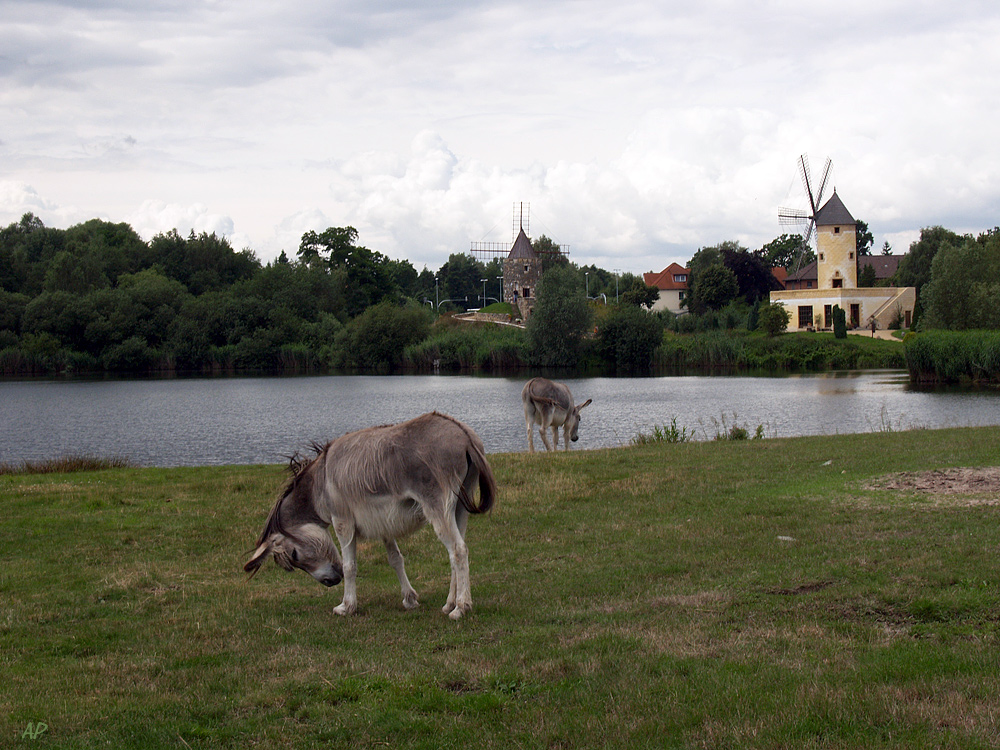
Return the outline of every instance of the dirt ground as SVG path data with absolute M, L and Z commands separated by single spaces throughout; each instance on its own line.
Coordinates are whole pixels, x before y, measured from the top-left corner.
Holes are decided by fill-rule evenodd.
M 970 505 L 1000 505 L 1000 466 L 979 468 L 956 468 L 894 474 L 877 479 L 870 485 L 870 489 L 893 490 L 920 493 L 936 496 L 950 496 L 953 502 L 964 496 L 964 502 Z

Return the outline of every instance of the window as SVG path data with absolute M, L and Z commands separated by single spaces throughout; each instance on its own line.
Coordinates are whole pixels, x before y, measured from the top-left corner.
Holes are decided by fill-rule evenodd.
M 526 264 L 524 266 L 524 271 L 525 273 L 529 272 L 529 266 L 530 265 Z
M 849 260 L 854 260 L 854 252 L 852 251 L 850 252 L 849 253 Z
M 828 328 L 832 327 L 832 305 L 824 305 L 824 327 Z
M 673 278 L 675 283 L 681 283 L 687 281 L 687 274 L 675 274 Z
M 522 296 L 525 298 L 529 298 L 531 296 L 531 292 L 530 287 L 524 287 Z
M 813 323 L 812 310 L 812 306 L 798 306 L 798 328 L 804 328 L 811 327 Z
M 823 253 L 819 253 L 818 257 L 819 261 L 825 261 L 825 254 Z
M 832 280 L 832 287 L 835 288 L 843 288 L 843 279 L 839 278 L 835 278 L 833 279 Z
M 834 234 L 839 234 L 840 232 L 840 227 L 834 227 L 834 231 L 833 229 Z

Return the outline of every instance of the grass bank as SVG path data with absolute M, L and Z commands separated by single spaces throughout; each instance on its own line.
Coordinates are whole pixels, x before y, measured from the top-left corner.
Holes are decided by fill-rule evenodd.
M 1000 732 L 1000 511 L 997 487 L 966 485 L 923 491 L 901 473 L 997 465 L 997 427 L 785 439 L 671 443 L 554 455 L 491 455 L 501 492 L 493 515 L 469 521 L 474 612 L 457 624 L 439 613 L 449 586 L 446 554 L 428 529 L 401 545 L 422 607 L 406 613 L 381 545 L 365 543 L 360 550 L 359 615 L 346 620 L 331 614 L 341 593 L 271 566 L 249 583 L 240 571 L 284 474 L 275 466 L 102 470 L 73 474 L 0 475 L 0 555 L 0 744 L 13 747 L 114 748 L 522 747 L 994 748 Z M 47 728 L 37 741 L 21 736 L 42 724 Z

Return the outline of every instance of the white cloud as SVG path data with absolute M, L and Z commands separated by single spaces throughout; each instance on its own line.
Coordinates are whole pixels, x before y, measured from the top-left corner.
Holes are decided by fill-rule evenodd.
M 124 219 L 142 237 L 147 240 L 158 234 L 176 229 L 181 236 L 186 236 L 191 232 L 197 234 L 206 233 L 228 238 L 234 234 L 234 221 L 228 216 L 209 212 L 208 208 L 202 204 L 183 205 L 156 200 L 146 200 L 131 214 Z
M 698 4 L 625 0 L 612 6 L 592 0 L 528 4 L 516 0 L 413 3 L 226 3 L 27 0 L 0 6 L 0 179 L 0 220 L 16 221 L 27 206 L 49 225 L 63 226 L 95 216 L 131 223 L 144 236 L 171 229 L 216 232 L 255 249 L 264 260 L 297 248 L 302 231 L 353 224 L 365 246 L 433 268 L 478 240 L 510 241 L 512 204 L 531 202 L 532 230 L 569 244 L 573 260 L 640 272 L 687 260 L 698 247 L 732 238 L 754 247 L 780 234 L 776 207 L 801 198 L 794 162 L 799 153 L 833 158 L 835 183 L 849 209 L 901 252 L 925 225 L 941 224 L 962 232 L 995 226 L 1000 196 L 1000 148 L 992 131 L 1000 98 L 1000 9 L 986 0 L 952 3 L 770 0 L 753 6 L 713 0 Z

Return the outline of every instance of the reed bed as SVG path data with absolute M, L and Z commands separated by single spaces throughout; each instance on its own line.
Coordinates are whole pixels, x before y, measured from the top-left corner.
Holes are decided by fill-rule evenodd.
M 908 334 L 904 341 L 907 366 L 912 382 L 941 384 L 952 383 L 1000 383 L 1000 331 L 939 331 L 935 330 L 916 334 Z

